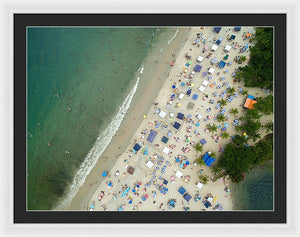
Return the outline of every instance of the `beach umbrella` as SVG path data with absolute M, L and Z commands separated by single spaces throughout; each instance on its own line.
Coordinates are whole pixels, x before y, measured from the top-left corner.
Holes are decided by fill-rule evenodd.
M 228 127 L 229 125 L 230 124 L 226 123 L 225 122 L 224 127 Z
M 182 81 L 181 86 L 185 86 L 185 83 L 183 82 Z
M 182 160 L 182 164 L 186 164 L 186 160 Z
M 148 117 L 144 114 L 143 117 L 145 119 Z
M 180 159 L 178 158 L 176 158 L 176 162 L 180 162 Z
M 192 64 L 192 62 L 190 61 L 187 63 Z
M 191 83 L 191 86 L 194 87 L 194 83 Z
M 174 85 L 172 85 L 172 88 L 175 89 L 177 87 Z
M 189 90 L 188 89 L 187 94 L 191 94 L 191 90 Z
M 147 195 L 146 193 L 145 198 L 148 198 L 148 194 Z
M 175 179 L 175 177 L 173 176 L 171 176 L 171 181 L 174 181 Z
M 174 66 L 174 63 L 173 62 L 169 65 Z
M 177 104 L 179 108 L 181 105 L 180 103 Z
M 179 167 L 182 168 L 183 168 L 183 164 L 180 164 Z
M 226 131 L 226 127 L 225 127 L 221 130 Z
M 186 165 L 189 165 L 190 164 L 187 160 L 186 163 Z
M 132 204 L 132 200 L 129 200 L 129 204 Z
M 104 177 L 106 177 L 107 173 L 107 172 L 104 171 L 102 175 Z
M 132 189 L 132 192 L 136 192 L 136 190 L 134 189 Z

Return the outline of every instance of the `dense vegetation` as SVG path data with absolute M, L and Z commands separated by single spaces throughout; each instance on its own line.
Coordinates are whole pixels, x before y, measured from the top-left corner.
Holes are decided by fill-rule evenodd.
M 265 114 L 269 114 L 273 113 L 273 97 L 272 95 L 268 95 L 267 97 L 262 98 L 258 98 L 258 102 L 253 106 L 260 112 Z
M 273 134 L 268 134 L 265 138 L 261 140 L 254 146 L 245 146 L 246 138 L 243 136 L 236 135 L 233 141 L 225 146 L 223 155 L 220 159 L 214 170 L 224 170 L 226 175 L 229 175 L 232 181 L 237 182 L 242 181 L 244 173 L 249 171 L 258 165 L 264 162 L 273 158 Z
M 238 68 L 238 72 L 236 76 L 238 80 L 243 79 L 246 87 L 265 87 L 273 91 L 273 28 L 268 28 L 256 28 L 256 31 L 254 39 L 257 43 L 250 50 L 250 59 L 249 64 L 244 67 Z

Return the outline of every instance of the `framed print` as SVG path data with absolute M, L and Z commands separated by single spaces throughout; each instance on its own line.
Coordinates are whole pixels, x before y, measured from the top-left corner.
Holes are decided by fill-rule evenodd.
M 286 223 L 286 14 L 28 14 L 14 13 L 14 22 L 14 223 L 20 223 Z

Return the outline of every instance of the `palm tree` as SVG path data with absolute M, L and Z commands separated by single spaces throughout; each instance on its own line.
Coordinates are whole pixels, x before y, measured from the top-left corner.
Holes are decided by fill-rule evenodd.
M 241 81 L 243 77 L 243 73 L 241 72 L 236 71 L 236 75 L 234 77 L 234 81 L 240 82 Z
M 274 122 L 270 121 L 268 122 L 263 126 L 265 127 L 267 132 L 271 132 L 269 131 L 273 132 L 273 123 Z
M 221 106 L 225 106 L 227 103 L 227 101 L 223 99 L 222 99 L 217 102 L 221 104 Z
M 202 152 L 203 150 L 203 146 L 198 143 L 194 146 L 194 147 L 197 152 L 198 154 L 198 152 Z
M 235 115 L 238 114 L 238 109 L 236 108 L 232 109 L 231 108 L 230 113 L 231 113 Z
M 220 115 L 216 115 L 218 116 L 216 117 L 218 122 L 224 122 L 225 120 L 225 116 L 222 114 L 218 114 Z
M 214 124 L 210 125 L 209 126 L 210 133 L 211 131 L 212 133 L 217 131 L 217 126 Z
M 211 152 L 210 156 L 214 158 L 216 158 L 216 153 L 215 152 Z
M 208 180 L 209 182 L 209 177 L 206 175 L 201 175 L 200 177 L 199 175 L 200 182 L 203 184 L 207 184 Z
M 228 139 L 230 135 L 228 132 L 224 132 L 220 135 L 225 139 Z
M 240 59 L 240 63 L 245 62 L 247 58 L 245 57 L 247 56 L 241 56 Z
M 232 88 L 228 88 L 227 91 L 227 92 L 231 94 L 235 92 L 236 91 L 234 87 L 230 87 Z
M 203 157 L 198 157 L 200 158 L 197 158 L 195 162 L 199 165 L 201 166 L 205 164 L 205 163 L 202 158 Z

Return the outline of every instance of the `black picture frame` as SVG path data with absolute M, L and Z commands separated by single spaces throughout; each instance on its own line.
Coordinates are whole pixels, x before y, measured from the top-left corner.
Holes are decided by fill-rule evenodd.
M 287 18 L 286 14 L 160 14 L 27 14 L 15 13 L 13 17 L 14 23 L 14 121 L 14 199 L 13 223 L 20 223 L 286 223 L 286 154 L 286 67 L 286 52 L 287 48 L 286 41 L 287 34 L 286 30 Z M 274 113 L 275 123 L 274 173 L 275 183 L 274 191 L 275 199 L 274 211 L 243 211 L 219 212 L 117 212 L 57 211 L 26 211 L 26 26 L 33 26 L 200 26 L 200 24 L 207 26 L 231 26 L 235 25 L 244 26 L 274 26 L 274 53 L 275 64 L 274 91 L 275 109 Z

